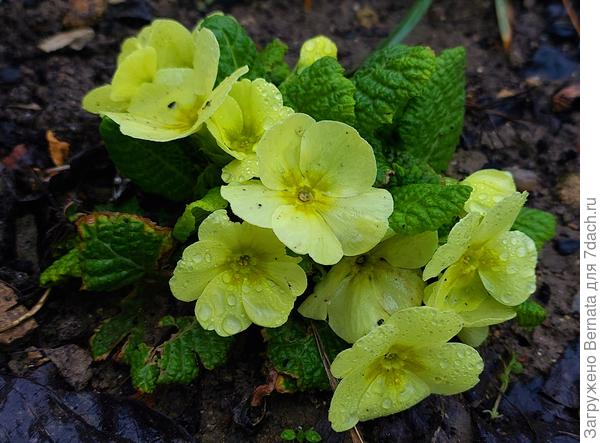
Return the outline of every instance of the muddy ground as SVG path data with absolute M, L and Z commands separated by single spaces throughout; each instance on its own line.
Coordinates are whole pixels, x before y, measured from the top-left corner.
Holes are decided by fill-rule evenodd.
M 579 126 L 578 94 L 565 94 L 564 88 L 579 85 L 579 39 L 560 1 L 526 0 L 514 3 L 513 43 L 508 53 L 502 49 L 492 1 L 462 1 L 437 0 L 405 42 L 428 45 L 437 50 L 459 45 L 466 46 L 468 103 L 464 134 L 448 174 L 460 178 L 484 166 L 512 170 L 520 188 L 530 190 L 529 205 L 552 212 L 558 219 L 558 237 L 542 251 L 535 298 L 547 308 L 548 319 L 532 331 L 508 323 L 494 329 L 491 339 L 481 348 L 487 365 L 481 383 L 469 393 L 451 398 L 432 397 L 410 411 L 359 426 L 367 442 L 433 441 L 544 442 L 576 442 L 578 430 L 578 350 Z M 338 43 L 340 63 L 353 70 L 404 15 L 410 1 L 313 1 L 309 12 L 302 1 L 238 1 L 206 2 L 187 0 L 131 0 L 111 5 L 97 18 L 74 16 L 67 0 L 11 0 L 0 2 L 0 178 L 0 279 L 16 289 L 20 302 L 29 307 L 40 297 L 36 276 L 50 263 L 49 246 L 69 232 L 63 213 L 65 203 L 72 199 L 89 208 L 129 189 L 115 183 L 115 173 L 98 135 L 98 119 L 80 109 L 80 99 L 90 88 L 109 82 L 121 40 L 155 17 L 174 17 L 190 27 L 207 11 L 220 10 L 233 14 L 260 46 L 277 36 L 290 46 L 290 61 L 294 61 L 303 39 L 323 32 Z M 201 442 L 277 442 L 283 428 L 315 427 L 327 442 L 349 441 L 350 436 L 332 433 L 327 421 L 328 392 L 268 397 L 264 413 L 247 409 L 247 400 L 254 388 L 264 382 L 261 353 L 265 351 L 258 331 L 253 329 L 236 340 L 232 359 L 224 369 L 206 373 L 190 386 L 162 388 L 152 395 L 138 396 L 131 387 L 126 367 L 110 361 L 91 364 L 92 377 L 80 387 L 85 392 L 97 392 L 135 399 L 173 419 L 158 426 L 178 426 Z M 46 350 L 73 344 L 87 350 L 89 338 L 100 321 L 115 312 L 122 294 L 79 293 L 76 284 L 55 291 L 36 318 L 40 326 L 24 339 L 0 348 L 0 376 L 30 376 L 35 365 L 27 348 Z M 41 40 L 76 25 L 79 18 L 94 28 L 95 36 L 82 50 L 64 49 L 45 54 L 37 46 Z M 499 404 L 503 417 L 492 420 L 484 410 L 491 409 L 498 392 L 498 375 L 511 351 L 517 354 L 526 371 L 513 379 L 507 397 Z M 45 134 L 48 129 L 71 145 L 71 169 L 45 181 L 41 171 L 52 166 Z M 186 314 L 191 307 L 171 304 L 169 309 Z M 167 203 L 155 199 L 141 203 L 156 208 Z M 74 3 L 102 4 L 94 0 Z M 8 393 L 0 387 L 0 398 Z

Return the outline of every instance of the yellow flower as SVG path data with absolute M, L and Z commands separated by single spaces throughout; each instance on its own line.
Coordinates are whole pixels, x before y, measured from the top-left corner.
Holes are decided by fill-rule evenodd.
M 299 73 L 319 59 L 327 56 L 337 58 L 337 47 L 333 41 L 327 37 L 322 35 L 319 35 L 304 42 L 301 48 L 299 59 L 296 66 L 296 71 Z
M 481 327 L 501 322 L 514 317 L 515 313 L 513 307 L 525 301 L 535 291 L 537 253 L 534 242 L 526 235 L 518 231 L 509 231 L 526 199 L 527 193 L 512 193 L 487 211 L 483 217 L 478 212 L 472 212 L 456 224 L 450 232 L 446 243 L 437 250 L 424 270 L 423 277 L 425 281 L 442 273 L 438 282 L 432 284 L 425 290 L 425 303 L 430 306 L 459 313 L 467 327 Z
M 355 426 L 358 422 L 393 414 L 408 409 L 431 394 L 451 395 L 468 390 L 476 384 L 484 364 L 476 350 L 462 343 L 446 343 L 463 327 L 460 318 L 456 314 L 422 306 L 401 310 L 390 316 L 387 321 L 356 342 L 352 347 L 339 353 L 330 367 L 334 376 L 342 379 L 334 392 L 329 412 L 329 418 L 335 431 L 342 432 Z
M 429 261 L 438 245 L 437 232 L 426 232 L 415 236 L 394 235 L 381 243 L 367 253 L 354 257 L 345 257 L 329 271 L 327 275 L 316 286 L 314 291 L 303 303 L 298 310 L 303 316 L 319 320 L 328 320 L 333 331 L 349 343 L 353 343 L 365 335 L 395 312 L 402 309 L 420 305 L 422 301 L 424 286 L 419 269 Z
M 207 123 L 207 127 L 221 148 L 235 159 L 223 168 L 222 178 L 226 183 L 246 181 L 258 175 L 258 167 L 255 148 L 265 131 L 275 124 L 293 113 L 292 109 L 284 106 L 281 94 L 277 88 L 260 77 L 253 81 L 246 79 L 241 80 L 234 84 L 229 95 Z
M 276 327 L 285 323 L 297 297 L 304 292 L 307 286 L 306 274 L 298 264 L 300 259 L 286 256 L 284 246 L 271 231 L 244 223 L 235 223 L 230 221 L 225 210 L 217 210 L 205 219 L 199 229 L 199 241 L 187 247 L 178 263 L 170 282 L 171 291 L 177 299 L 184 301 L 197 300 L 195 310 L 197 319 L 204 329 L 216 331 L 221 336 L 233 335 L 245 329 L 252 323 L 267 327 Z
M 393 210 L 393 199 L 387 190 L 372 188 L 376 175 L 376 164 L 372 148 L 352 127 L 336 121 L 323 121 L 317 122 L 306 114 L 294 114 L 265 133 L 256 148 L 258 159 L 260 181 L 254 180 L 240 184 L 230 184 L 221 188 L 222 196 L 229 201 L 235 214 L 252 224 L 266 228 L 272 228 L 277 236 L 285 245 L 298 254 L 309 254 L 312 259 L 321 264 L 335 264 L 345 255 L 357 255 L 367 252 L 382 239 L 388 229 L 388 218 Z
M 198 131 L 201 125 L 215 112 L 225 99 L 235 81 L 247 71 L 247 67 L 241 68 L 227 78 L 213 90 L 218 69 L 219 53 L 218 42 L 210 30 L 204 29 L 192 33 L 173 20 L 157 20 L 143 29 L 138 36 L 128 39 L 123 43 L 117 69 L 110 84 L 92 90 L 83 98 L 83 107 L 89 112 L 107 116 L 120 125 L 121 132 L 132 137 L 155 141 L 167 141 L 185 137 Z
M 516 192 L 516 187 L 511 173 L 510 172 L 493 169 L 486 169 L 477 171 L 464 179 L 461 184 L 469 186 L 473 189 L 464 207 L 467 212 L 477 212 L 483 214 L 492 207 L 506 197 Z

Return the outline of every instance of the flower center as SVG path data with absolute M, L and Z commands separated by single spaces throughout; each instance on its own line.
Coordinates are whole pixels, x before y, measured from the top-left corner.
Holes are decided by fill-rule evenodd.
M 238 258 L 238 265 L 242 267 L 246 267 L 250 264 L 251 260 L 251 259 L 249 255 L 243 255 Z
M 299 200 L 304 203 L 306 203 L 312 201 L 314 197 L 313 196 L 312 192 L 307 188 L 304 188 L 300 189 L 297 195 L 298 200 Z

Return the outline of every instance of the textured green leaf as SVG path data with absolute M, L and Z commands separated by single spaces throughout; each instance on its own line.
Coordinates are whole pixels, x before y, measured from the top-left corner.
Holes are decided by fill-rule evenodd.
M 133 197 L 123 201 L 115 203 L 116 202 L 111 202 L 102 204 L 98 204 L 94 206 L 94 211 L 101 212 L 119 212 L 140 215 L 144 216 L 144 211 L 141 207 L 139 201 L 137 197 L 133 196 Z
M 225 363 L 230 347 L 233 342 L 233 337 L 220 337 L 215 332 L 204 330 L 193 316 L 175 318 L 170 315 L 160 320 L 159 326 L 173 326 L 177 328 L 177 332 L 167 341 L 160 346 L 157 353 L 160 372 L 158 379 L 158 384 L 171 383 L 189 383 L 199 375 L 198 359 L 206 369 L 211 370 Z
M 72 249 L 65 255 L 61 257 L 50 265 L 40 276 L 40 286 L 53 286 L 61 283 L 70 277 L 77 277 L 81 276 L 81 271 L 79 261 L 79 253 L 77 249 Z
M 285 56 L 288 50 L 288 46 L 279 39 L 275 39 L 266 45 L 264 49 L 258 52 L 253 64 L 247 76 L 250 79 L 263 78 L 272 83 L 278 85 L 284 81 L 290 74 L 290 68 L 285 60 Z
M 375 51 L 355 73 L 353 79 L 356 86 L 356 127 L 364 134 L 373 134 L 375 130 L 383 125 L 392 123 L 395 114 L 404 108 L 409 99 L 420 95 L 423 89 L 435 70 L 435 57 L 433 52 L 430 48 L 417 46 L 411 47 L 397 45 Z
M 524 302 L 516 307 L 517 321 L 520 326 L 527 327 L 535 327 L 541 324 L 545 320 L 547 315 L 545 309 L 539 304 L 531 299 L 529 299 Z
M 354 111 L 354 98 L 355 88 L 353 83 L 345 77 L 343 68 L 333 57 L 322 57 L 298 74 L 294 74 L 288 77 L 285 82 L 279 86 L 284 99 L 284 104 L 291 107 L 297 112 L 305 113 L 318 120 L 335 120 L 350 124 L 354 123 L 355 118 Z
M 401 186 L 411 184 L 440 184 L 440 176 L 425 161 L 417 159 L 406 153 L 399 153 L 396 159 L 392 162 L 391 166 L 393 173 L 389 182 L 391 186 Z
M 165 142 L 153 142 L 129 137 L 121 133 L 117 124 L 109 119 L 104 117 L 100 126 L 100 131 L 108 152 L 120 173 L 129 178 L 144 191 L 160 195 L 175 201 L 185 201 L 191 197 L 195 181 L 193 163 L 187 153 L 185 144 L 181 141 Z
M 83 285 L 83 289 L 94 290 L 113 290 L 133 283 L 147 273 L 156 269 L 159 258 L 172 248 L 172 242 L 169 229 L 158 226 L 148 219 L 133 215 L 116 213 L 94 213 L 81 217 L 77 222 L 78 232 L 80 239 L 78 246 Z
M 184 212 L 177 221 L 173 229 L 173 237 L 180 241 L 185 241 L 198 227 L 201 222 L 212 212 L 219 209 L 227 208 L 228 202 L 221 197 L 220 188 L 213 188 L 201 199 L 187 205 Z
M 152 360 L 153 348 L 147 344 L 143 342 L 143 338 L 144 332 L 143 328 L 139 327 L 133 330 L 129 338 L 122 351 L 123 362 L 129 365 L 132 383 L 135 388 L 142 392 L 149 393 L 154 391 L 158 383 L 158 379 L 160 372 L 158 364 Z
M 511 229 L 522 232 L 531 238 L 534 242 L 538 250 L 541 250 L 546 242 L 550 241 L 556 234 L 556 220 L 554 215 L 548 212 L 536 209 L 528 208 L 522 208 Z
M 199 25 L 202 28 L 208 28 L 213 32 L 219 44 L 220 53 L 218 73 L 216 83 L 220 83 L 223 79 L 239 68 L 246 66 L 250 67 L 252 66 L 257 54 L 256 46 L 245 30 L 233 16 L 216 14 L 205 18 Z
M 392 188 L 390 191 L 394 199 L 394 211 L 389 219 L 390 227 L 398 233 L 412 235 L 427 231 L 434 231 L 448 223 L 463 210 L 463 206 L 471 191 L 470 187 L 459 185 L 450 185 L 446 186 L 433 184 L 411 184 L 400 187 Z
M 307 442 L 312 443 L 317 443 L 322 441 L 322 438 L 320 434 L 314 430 L 310 429 L 304 432 L 304 436 Z
M 421 94 L 410 100 L 396 122 L 401 140 L 402 148 L 417 158 L 425 160 L 437 171 L 445 170 L 454 153 L 462 131 L 465 106 L 465 50 L 461 47 L 445 50 L 435 59 L 436 67 L 435 71 L 423 89 Z
M 263 334 L 267 343 L 267 356 L 280 375 L 287 376 L 287 389 L 296 389 L 302 391 L 317 389 L 326 391 L 330 388 L 327 376 L 314 338 L 308 325 L 302 320 L 291 319 L 281 327 L 272 329 L 264 329 Z M 334 334 L 325 322 L 315 322 L 324 347 L 331 362 L 335 356 L 349 345 Z

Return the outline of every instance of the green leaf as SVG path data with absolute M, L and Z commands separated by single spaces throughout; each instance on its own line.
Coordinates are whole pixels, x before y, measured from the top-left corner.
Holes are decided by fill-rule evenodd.
M 267 356 L 279 374 L 287 379 L 281 382 L 285 384 L 288 389 L 304 391 L 317 389 L 326 390 L 330 389 L 328 378 L 322 363 L 315 339 L 306 323 L 301 320 L 290 319 L 283 326 L 272 329 L 263 329 L 263 334 L 267 343 Z M 342 350 L 348 347 L 346 343 L 335 335 L 325 322 L 315 322 L 317 326 L 323 345 L 331 361 Z
M 205 18 L 199 25 L 202 28 L 208 28 L 213 32 L 219 44 L 220 51 L 219 66 L 216 84 L 220 83 L 223 79 L 238 69 L 244 66 L 252 67 L 257 54 L 256 46 L 245 30 L 233 16 L 216 14 Z
M 133 215 L 114 213 L 92 213 L 80 218 L 77 222 L 78 232 L 80 239 L 78 246 L 83 288 L 90 290 L 113 290 L 135 282 L 147 273 L 155 270 L 159 259 L 173 247 L 169 229 L 158 226 L 148 219 Z
M 211 213 L 216 210 L 227 208 L 228 202 L 221 197 L 220 188 L 213 188 L 201 199 L 187 205 L 183 213 L 177 221 L 173 229 L 173 237 L 181 242 L 186 241 L 191 234 L 196 231 L 200 223 Z
M 437 171 L 445 170 L 454 153 L 462 131 L 465 106 L 465 50 L 461 47 L 445 50 L 435 59 L 436 67 L 435 71 L 422 90 L 422 94 L 410 100 L 396 122 L 403 149 L 417 158 L 425 160 Z
M 291 107 L 297 112 L 308 114 L 317 120 L 335 120 L 350 124 L 355 122 L 354 108 L 355 102 L 354 98 L 355 88 L 353 83 L 345 77 L 343 68 L 333 57 L 324 57 L 319 59 L 300 73 L 291 75 L 279 86 L 284 99 L 284 104 Z
M 389 182 L 391 186 L 402 186 L 412 184 L 440 184 L 440 175 L 435 172 L 425 161 L 416 158 L 407 153 L 399 153 L 396 159 L 392 162 L 391 166 L 393 173 Z
M 354 74 L 353 79 L 356 86 L 355 100 L 356 126 L 364 134 L 372 134 L 380 127 L 385 124 L 391 124 L 396 113 L 404 108 L 409 99 L 420 95 L 423 89 L 435 70 L 435 57 L 433 52 L 430 48 L 417 46 L 411 47 L 397 45 L 375 51 Z
M 527 327 L 535 327 L 541 324 L 545 320 L 547 315 L 544 307 L 539 304 L 531 299 L 529 299 L 524 302 L 516 307 L 517 317 L 517 321 L 520 326 Z
M 290 74 L 290 68 L 285 60 L 285 56 L 288 50 L 288 46 L 279 39 L 275 39 L 265 46 L 263 50 L 259 51 L 247 76 L 249 79 L 264 78 L 268 81 L 277 85 L 281 84 Z
M 394 200 L 394 211 L 389 219 L 390 227 L 398 233 L 412 235 L 427 231 L 434 231 L 448 223 L 463 210 L 463 206 L 471 191 L 470 187 L 459 185 L 450 185 L 446 186 L 433 184 L 411 184 L 400 187 L 392 188 L 390 190 Z
M 160 374 L 158 378 L 158 384 L 173 383 L 186 384 L 197 378 L 199 372 L 198 359 L 206 369 L 211 370 L 225 363 L 230 347 L 233 342 L 233 337 L 220 337 L 213 331 L 208 331 L 202 328 L 194 316 L 176 318 L 171 316 L 167 316 L 160 320 L 159 326 L 174 326 L 178 330 L 164 343 L 158 347 L 157 357 Z
M 305 438 L 307 442 L 312 443 L 317 443 L 322 441 L 322 438 L 320 434 L 316 431 L 312 429 L 308 429 L 310 430 L 305 431 Z
M 79 253 L 77 249 L 72 249 L 65 255 L 61 257 L 50 265 L 40 276 L 40 286 L 52 286 L 63 283 L 69 277 L 81 277 L 81 270 L 79 262 Z
M 187 153 L 185 145 L 181 141 L 165 142 L 153 142 L 134 138 L 123 135 L 116 123 L 104 117 L 100 126 L 100 131 L 108 152 L 120 173 L 130 179 L 144 191 L 160 195 L 175 201 L 185 201 L 191 197 L 195 181 L 193 163 Z
M 280 435 L 280 438 L 285 441 L 295 441 L 296 439 L 296 432 L 292 429 L 284 429 Z
M 511 229 L 522 232 L 531 238 L 534 242 L 538 251 L 542 249 L 545 243 L 555 237 L 556 233 L 556 220 L 554 215 L 548 212 L 536 209 L 528 208 L 522 208 Z
M 94 206 L 94 211 L 101 212 L 119 212 L 140 215 L 144 216 L 144 211 L 141 207 L 139 201 L 137 197 L 133 196 L 133 197 L 123 201 L 115 203 L 116 202 L 111 202 L 102 204 L 98 204 Z

